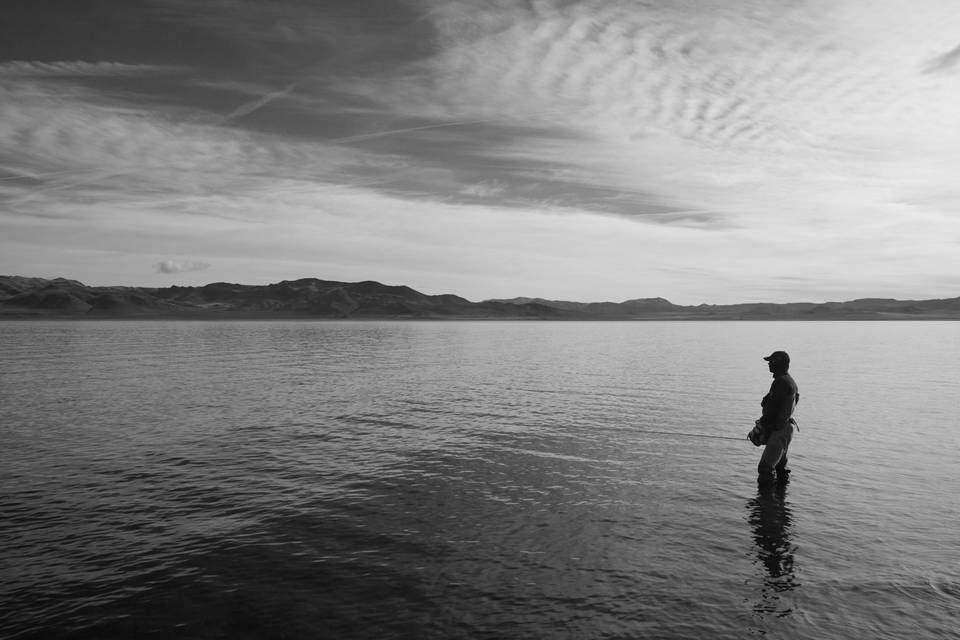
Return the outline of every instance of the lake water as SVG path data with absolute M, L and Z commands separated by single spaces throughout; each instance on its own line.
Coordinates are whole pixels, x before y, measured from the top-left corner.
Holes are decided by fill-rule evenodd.
M 0 638 L 859 638 L 954 638 L 960 614 L 960 488 L 957 404 L 960 397 L 960 323 L 445 322 L 50 322 L 0 322 L 0 572 Z M 758 490 L 754 472 L 760 452 L 745 439 L 771 380 L 761 357 L 778 348 L 790 351 L 801 394 L 790 484 L 782 490 Z

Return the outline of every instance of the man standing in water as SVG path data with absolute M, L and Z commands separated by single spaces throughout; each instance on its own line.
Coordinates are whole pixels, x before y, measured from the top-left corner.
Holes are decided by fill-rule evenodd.
M 764 358 L 768 363 L 768 367 L 774 378 L 769 391 L 762 400 L 762 416 L 760 420 L 761 427 L 768 433 L 768 439 L 758 466 L 758 482 L 762 484 L 787 483 L 790 472 L 787 468 L 787 454 L 794 430 L 792 415 L 795 406 L 799 400 L 798 386 L 788 372 L 790 361 L 789 355 L 783 351 L 776 351 Z

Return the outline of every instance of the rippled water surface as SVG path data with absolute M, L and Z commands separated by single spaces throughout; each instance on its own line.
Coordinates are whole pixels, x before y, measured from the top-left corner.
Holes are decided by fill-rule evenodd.
M 0 511 L 0 638 L 865 638 L 947 637 L 954 633 L 960 607 L 958 400 L 960 396 L 960 323 L 130 322 L 5 322 L 0 325 Z M 791 448 L 792 482 L 783 490 L 758 491 L 754 478 L 760 451 L 744 440 L 770 382 L 761 356 L 780 347 L 791 352 L 802 398 L 796 414 L 801 427 Z

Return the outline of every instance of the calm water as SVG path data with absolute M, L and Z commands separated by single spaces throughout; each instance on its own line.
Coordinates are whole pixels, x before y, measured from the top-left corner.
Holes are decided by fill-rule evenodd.
M 954 633 L 960 611 L 960 537 L 956 536 L 960 490 L 957 402 L 960 397 L 960 324 L 954 323 L 122 322 L 0 323 L 0 638 L 866 638 L 945 637 Z M 792 481 L 784 491 L 758 492 L 753 475 L 760 452 L 744 439 L 770 381 L 761 356 L 781 347 L 791 352 L 802 398 L 796 414 L 801 427 L 791 448 Z

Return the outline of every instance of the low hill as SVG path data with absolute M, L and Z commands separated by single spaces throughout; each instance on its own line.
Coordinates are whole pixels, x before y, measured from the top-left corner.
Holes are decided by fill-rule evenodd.
M 426 295 L 405 286 L 391 286 L 371 281 L 348 283 L 310 278 L 264 285 L 248 285 L 220 282 L 198 287 L 171 286 L 166 288 L 90 286 L 71 280 L 0 276 L 0 317 L 36 318 L 51 317 L 104 317 L 267 318 L 271 317 L 358 318 L 470 318 L 561 317 L 565 312 L 536 304 L 474 303 L 455 295 Z
M 864 299 L 842 302 L 812 303 L 746 303 L 727 305 L 707 305 L 683 306 L 673 304 L 662 298 L 647 298 L 621 302 L 586 303 L 525 298 L 516 298 L 497 301 L 509 304 L 528 304 L 532 302 L 548 307 L 573 313 L 581 319 L 651 319 L 674 320 L 886 320 L 909 319 L 960 319 L 960 298 L 924 300 Z
M 75 280 L 0 276 L 0 318 L 339 318 L 362 319 L 393 318 L 426 319 L 665 320 L 851 320 L 960 319 L 960 298 L 905 301 L 875 298 L 823 303 L 751 304 L 678 306 L 662 298 L 639 298 L 618 302 L 579 302 L 526 298 L 500 299 L 473 302 L 452 294 L 427 295 L 406 286 L 387 285 L 372 281 L 350 283 L 307 278 L 264 285 L 248 285 L 220 282 L 194 287 L 175 286 L 159 288 L 110 286 L 88 286 Z

